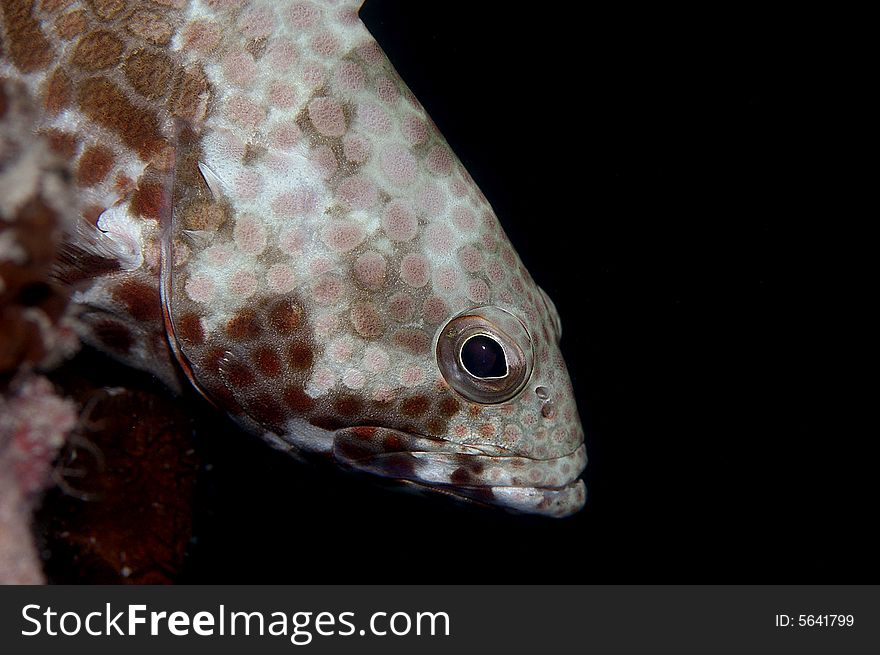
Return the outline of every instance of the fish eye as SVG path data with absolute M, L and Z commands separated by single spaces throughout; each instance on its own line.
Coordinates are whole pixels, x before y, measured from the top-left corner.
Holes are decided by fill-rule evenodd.
M 440 334 L 436 349 L 437 363 L 446 382 L 457 392 L 471 401 L 483 404 L 494 404 L 504 402 L 516 396 L 525 386 L 531 374 L 533 363 L 531 340 L 528 331 L 519 319 L 504 310 L 494 307 L 481 307 L 453 317 L 444 327 Z

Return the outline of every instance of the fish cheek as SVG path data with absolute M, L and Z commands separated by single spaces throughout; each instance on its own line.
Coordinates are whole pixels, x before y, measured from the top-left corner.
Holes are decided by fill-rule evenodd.
M 445 391 L 413 390 L 390 399 L 363 398 L 355 394 L 333 388 L 322 397 L 309 423 L 324 430 L 334 431 L 357 427 L 373 427 L 399 431 L 408 434 L 437 438 L 446 438 L 449 434 L 451 421 L 461 410 L 460 404 Z
M 292 294 L 261 299 L 240 308 L 230 316 L 211 316 L 209 305 L 201 306 L 190 299 L 177 296 L 172 318 L 176 336 L 182 357 L 191 369 L 193 380 L 199 390 L 220 409 L 240 418 L 256 422 L 262 430 L 284 433 L 286 421 L 296 417 L 308 417 L 314 409 L 314 401 L 303 391 L 312 373 L 312 364 L 319 353 L 299 298 Z

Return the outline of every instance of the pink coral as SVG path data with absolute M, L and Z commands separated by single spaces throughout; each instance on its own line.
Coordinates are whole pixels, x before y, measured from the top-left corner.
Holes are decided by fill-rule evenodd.
M 43 139 L 32 130 L 33 109 L 25 87 L 0 80 L 0 511 L 0 583 L 38 583 L 43 577 L 30 532 L 30 515 L 39 493 L 48 485 L 53 460 L 77 421 L 78 411 L 75 403 L 57 396 L 51 382 L 34 371 L 59 364 L 80 346 L 72 325 L 75 319 L 69 310 L 69 290 L 57 282 L 51 274 L 58 261 L 62 239 L 70 219 L 67 180 Z
M 31 584 L 43 581 L 40 566 L 31 543 L 30 526 L 30 513 L 38 494 L 47 484 L 52 463 L 58 451 L 77 422 L 78 410 L 74 402 L 57 396 L 50 382 L 42 376 L 27 375 L 22 383 L 13 386 L 14 390 L 5 398 L 0 395 L 0 583 Z

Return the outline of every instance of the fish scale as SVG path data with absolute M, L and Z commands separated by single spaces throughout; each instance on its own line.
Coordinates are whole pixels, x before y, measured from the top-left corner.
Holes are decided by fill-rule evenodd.
M 562 330 L 555 308 L 524 267 L 482 193 L 358 18 L 359 1 L 133 0 L 2 0 L 4 49 L 0 76 L 21 81 L 42 107 L 35 126 L 74 169 L 80 222 L 70 247 L 74 270 L 61 273 L 77 281 L 81 334 L 86 341 L 176 386 L 179 369 L 215 406 L 278 448 L 465 499 L 527 512 L 564 516 L 583 507 L 586 453 L 570 380 L 557 344 Z M 465 366 L 461 348 L 476 333 L 499 343 L 504 375 L 476 375 Z

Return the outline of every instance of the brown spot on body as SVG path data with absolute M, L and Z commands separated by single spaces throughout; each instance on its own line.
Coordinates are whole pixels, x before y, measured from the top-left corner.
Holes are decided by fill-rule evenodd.
M 262 373 L 268 377 L 277 377 L 281 372 L 282 366 L 281 360 L 274 350 L 268 347 L 262 347 L 255 350 L 252 356 L 254 361 Z
M 387 452 L 398 452 L 404 449 L 404 445 L 398 434 L 390 433 L 383 438 L 383 449 Z
M 124 282 L 113 289 L 112 294 L 115 299 L 123 304 L 131 316 L 138 321 L 157 321 L 161 319 L 161 301 L 157 288 L 139 280 L 131 279 Z
M 288 300 L 284 300 L 271 307 L 269 311 L 268 318 L 270 325 L 281 334 L 287 334 L 294 331 L 300 326 L 302 311 L 294 302 Z
M 183 316 L 175 323 L 175 331 L 180 339 L 192 345 L 201 345 L 204 341 L 204 332 L 201 323 L 200 317 L 195 314 L 191 313 Z
M 376 339 L 381 336 L 384 331 L 384 321 L 381 315 L 373 303 L 357 303 L 352 309 L 350 315 L 352 323 L 359 335 L 367 339 Z
M 85 114 L 94 121 L 117 133 L 127 146 L 137 151 L 141 158 L 147 161 L 162 150 L 165 144 L 160 134 L 157 117 L 148 110 L 133 105 L 113 82 L 106 78 L 98 77 L 84 80 L 80 83 L 78 93 L 78 103 Z
M 43 103 L 44 107 L 49 114 L 54 115 L 59 113 L 68 106 L 72 95 L 70 79 L 64 71 L 60 68 L 55 70 L 45 83 L 43 93 Z
M 29 0 L 0 0 L 0 10 L 3 16 L 6 29 L 5 34 L 6 38 L 3 49 L 12 62 L 21 72 L 28 73 L 47 68 L 54 58 L 54 53 L 48 40 L 43 32 L 37 19 L 33 16 L 32 9 L 33 3 Z
M 450 396 L 446 396 L 439 402 L 439 411 L 441 416 L 449 418 L 456 415 L 461 409 L 458 401 L 454 398 Z
M 162 97 L 167 93 L 172 81 L 173 65 L 169 57 L 162 53 L 158 53 L 141 49 L 131 53 L 125 61 L 123 71 L 128 81 L 137 92 L 146 98 L 152 99 Z
M 189 205 L 182 213 L 181 220 L 188 230 L 215 232 L 226 220 L 227 216 L 223 206 L 215 202 L 197 200 Z
M 61 39 L 68 40 L 76 37 L 83 33 L 87 29 L 88 23 L 88 18 L 85 10 L 75 10 L 58 17 L 55 22 L 55 31 Z
M 306 394 L 300 387 L 287 387 L 283 394 L 283 398 L 286 405 L 298 413 L 303 414 L 311 410 L 314 405 L 314 400 Z
M 365 440 L 369 440 L 373 438 L 379 430 L 374 426 L 357 426 L 352 429 L 352 433 L 359 438 Z
M 76 47 L 71 59 L 74 64 L 88 71 L 94 72 L 115 66 L 119 61 L 124 48 L 123 42 L 112 32 L 105 30 L 97 30 L 81 38 Z
M 100 19 L 107 21 L 117 17 L 126 7 L 126 0 L 88 0 L 94 14 Z
M 76 172 L 76 180 L 78 185 L 87 187 L 95 185 L 103 181 L 109 173 L 113 166 L 114 162 L 114 156 L 111 150 L 104 146 L 100 145 L 94 145 L 88 147 L 83 153 L 79 161 Z
M 159 14 L 151 11 L 142 10 L 133 14 L 127 21 L 126 27 L 130 33 L 156 45 L 164 46 L 169 43 L 174 32 L 173 26 Z
M 137 215 L 159 221 L 163 218 L 170 209 L 165 188 L 162 183 L 153 181 L 141 181 L 136 189 L 131 202 L 131 210 Z
M 355 461 L 369 459 L 375 455 L 375 451 L 366 443 L 362 440 L 342 437 L 334 442 L 334 452 L 345 460 Z
M 268 43 L 268 39 L 265 37 L 250 39 L 244 48 L 253 56 L 255 60 L 259 60 L 265 53 Z
M 401 403 L 400 412 L 406 416 L 414 418 L 422 415 L 429 409 L 431 402 L 429 397 L 422 395 L 418 395 L 406 399 Z
M 457 485 L 469 485 L 477 482 L 471 471 L 464 467 L 458 467 L 450 476 L 450 482 Z
M 434 417 L 428 420 L 426 427 L 427 434 L 439 436 L 446 434 L 448 426 L 448 419 Z
M 227 323 L 226 328 L 226 334 L 232 339 L 238 341 L 243 341 L 252 340 L 258 337 L 262 332 L 262 327 L 254 311 L 250 310 L 242 310 Z
M 172 192 L 173 204 L 177 211 L 185 212 L 187 207 L 197 198 L 206 197 L 209 191 L 198 168 L 198 163 L 203 157 L 200 139 L 186 123 L 181 123 L 176 138 L 174 181 Z
M 363 407 L 363 404 L 361 400 L 355 396 L 346 394 L 336 399 L 334 403 L 334 408 L 341 416 L 350 417 L 357 415 Z
M 40 3 L 40 9 L 45 12 L 49 13 L 53 13 L 66 8 L 73 4 L 75 0 L 42 0 Z
M 377 471 L 382 475 L 393 478 L 410 479 L 416 477 L 414 458 L 409 453 L 395 452 L 375 460 Z
M 201 367 L 207 372 L 214 374 L 219 374 L 220 367 L 220 363 L 226 352 L 223 348 L 214 348 L 201 359 Z
M 255 377 L 253 371 L 227 352 L 220 361 L 219 365 L 222 377 L 228 384 L 235 388 L 246 387 L 252 385 L 255 381 Z
M 196 122 L 201 121 L 205 116 L 210 93 L 206 74 L 200 69 L 188 69 L 181 72 L 176 81 L 171 99 L 170 110 L 173 115 Z
M 459 454 L 455 457 L 461 465 L 466 468 L 475 475 L 481 475 L 485 469 L 485 465 L 480 461 L 474 458 L 473 456 L 465 454 Z
M 65 158 L 72 158 L 76 152 L 78 144 L 77 135 L 56 129 L 48 129 L 46 133 L 50 149 L 55 153 Z
M 296 370 L 305 370 L 311 368 L 314 359 L 314 355 L 311 348 L 306 343 L 295 343 L 290 346 L 288 360 L 291 367 Z
M 392 342 L 395 346 L 415 355 L 419 355 L 427 353 L 430 347 L 431 339 L 424 330 L 414 329 L 400 329 L 392 337 Z

